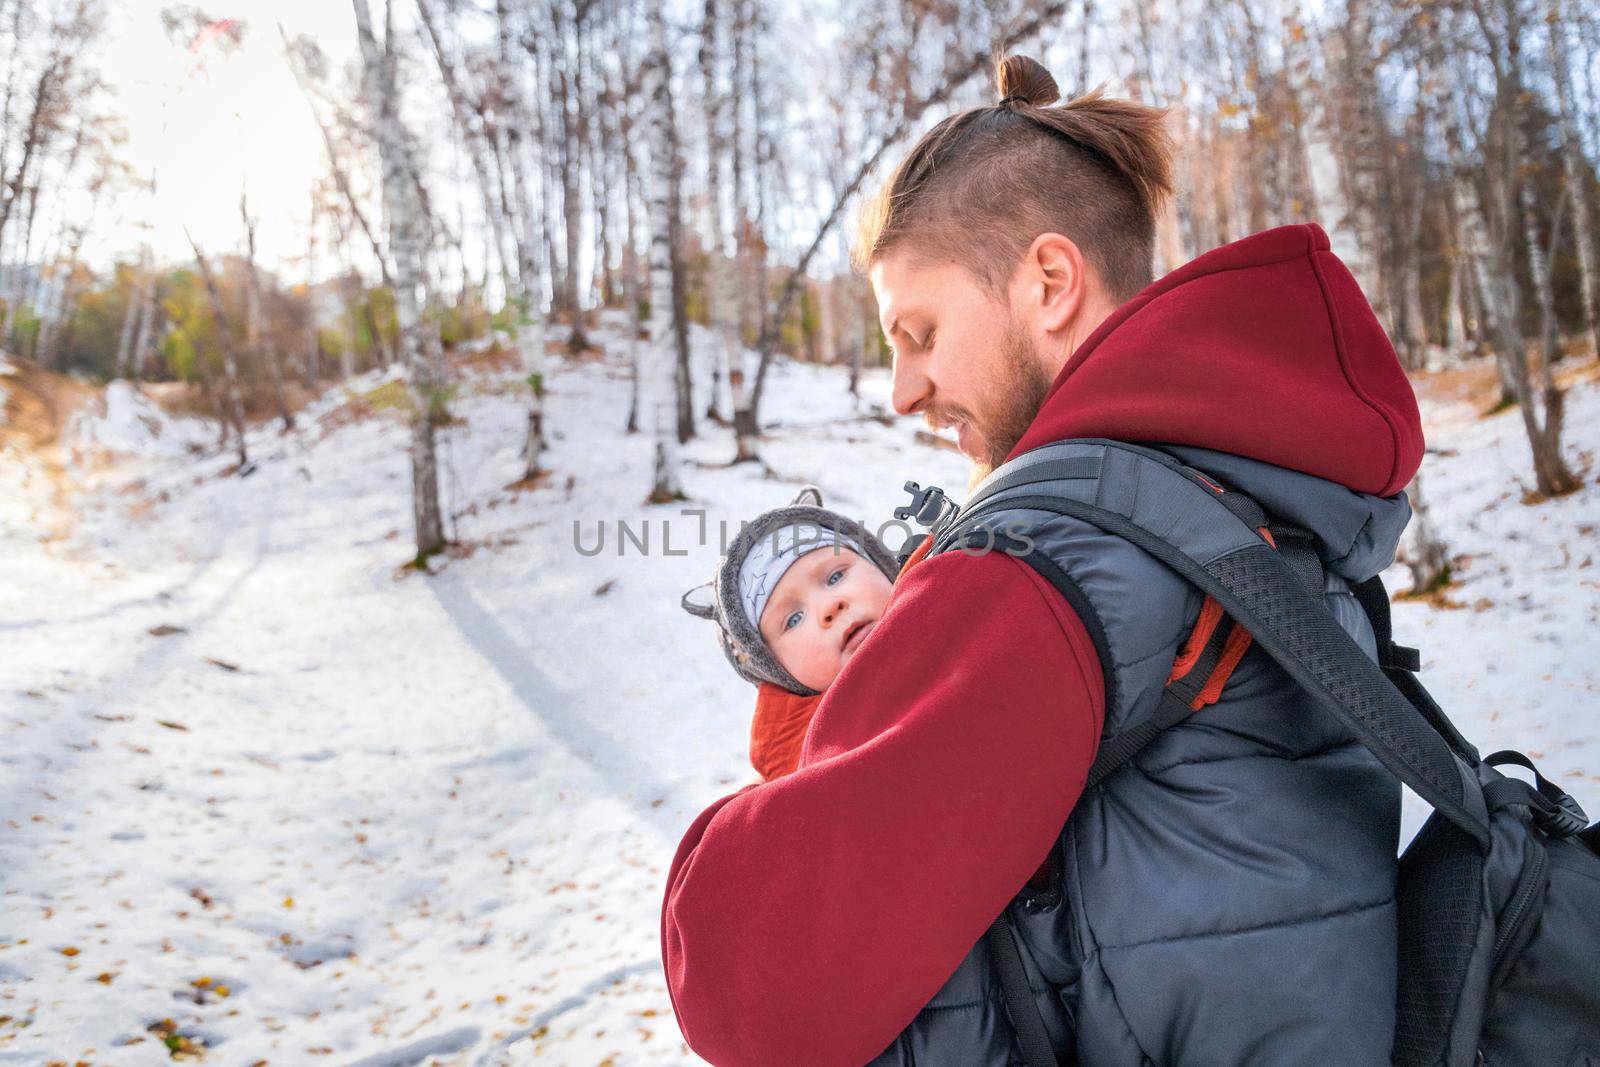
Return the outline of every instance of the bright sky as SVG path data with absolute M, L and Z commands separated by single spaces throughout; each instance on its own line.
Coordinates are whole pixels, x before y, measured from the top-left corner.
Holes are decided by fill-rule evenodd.
M 355 54 L 354 18 L 349 0 L 214 0 L 201 5 L 216 18 L 236 18 L 245 24 L 243 45 L 226 56 L 210 45 L 197 63 L 185 48 L 168 40 L 161 23 L 162 0 L 125 0 L 110 5 L 100 67 L 115 96 L 111 106 L 126 122 L 129 141 L 120 154 L 143 179 L 158 170 L 155 201 L 141 191 L 124 191 L 109 208 L 98 246 L 85 250 L 91 260 L 104 263 L 114 256 L 132 257 L 146 226 L 158 262 L 191 259 L 185 226 L 207 252 L 243 250 L 244 234 L 237 209 L 241 188 L 248 188 L 252 215 L 258 216 L 258 252 L 265 267 L 287 268 L 305 253 L 311 184 L 327 170 L 321 137 L 283 54 L 277 24 L 280 20 L 291 37 L 308 33 L 320 43 L 335 71 Z

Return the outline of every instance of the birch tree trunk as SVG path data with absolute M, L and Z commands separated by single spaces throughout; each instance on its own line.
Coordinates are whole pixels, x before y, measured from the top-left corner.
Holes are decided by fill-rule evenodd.
M 541 8 L 535 4 L 524 11 L 528 33 L 524 41 L 525 50 L 531 65 L 533 92 L 531 102 L 525 97 L 522 102 L 532 129 L 528 131 L 539 148 L 538 217 L 538 228 L 542 243 L 535 253 L 541 257 L 542 277 L 548 282 L 546 291 L 552 311 L 557 306 L 560 281 L 558 258 L 554 239 L 552 163 L 558 153 L 551 149 L 552 137 L 558 130 L 547 120 L 546 101 L 550 84 L 550 74 L 547 68 L 548 50 L 541 50 L 537 44 L 542 40 L 555 40 L 541 16 Z
M 1550 281 L 1547 259 L 1547 244 L 1541 238 L 1539 228 L 1539 213 L 1531 181 L 1524 179 L 1519 184 L 1519 200 L 1528 254 L 1529 273 L 1540 314 L 1539 348 L 1542 364 L 1548 368 L 1559 358 L 1558 335 L 1554 296 Z M 1550 244 L 1554 245 L 1557 235 L 1552 232 Z
M 133 376 L 137 379 L 145 378 L 148 370 L 149 355 L 152 345 L 152 333 L 156 315 L 155 297 L 157 280 L 155 270 L 147 269 L 142 273 L 139 297 L 138 324 L 131 347 L 130 358 Z M 144 254 L 149 255 L 148 245 Z
M 242 192 L 239 206 L 247 240 L 246 275 L 246 350 L 266 364 L 275 402 L 286 434 L 294 429 L 294 420 L 285 393 L 281 362 L 275 344 L 266 339 L 262 326 L 262 306 L 260 280 L 256 259 L 256 220 L 249 214 L 246 196 Z
M 358 371 L 356 348 L 358 337 L 353 305 L 350 295 L 351 288 L 348 284 L 343 287 L 345 291 L 345 312 L 341 315 L 344 342 L 340 355 L 340 368 L 341 378 L 346 381 L 355 376 Z M 347 277 L 351 268 L 347 261 L 345 266 Z
M 1540 311 L 1540 364 L 1537 384 L 1531 380 L 1525 349 L 1519 346 L 1512 361 L 1517 387 L 1517 399 L 1532 451 L 1538 490 L 1546 496 L 1562 495 L 1578 488 L 1578 481 L 1566 464 L 1560 451 L 1564 416 L 1564 395 L 1554 379 L 1554 364 L 1558 355 L 1556 314 L 1546 259 L 1546 249 L 1538 234 L 1538 210 L 1531 182 L 1524 178 L 1520 184 L 1519 196 L 1526 236 L 1530 273 Z
M 207 296 L 219 349 L 223 357 L 224 381 L 219 407 L 226 420 L 230 422 L 236 438 L 238 458 L 238 473 L 243 475 L 249 472 L 249 461 L 245 437 L 245 417 L 239 378 L 238 358 L 216 278 L 207 260 L 191 236 L 189 240 Z
M 306 286 L 304 379 L 308 387 L 315 390 L 320 376 L 321 353 L 316 312 L 317 228 L 320 214 L 317 200 L 314 194 L 309 218 Z
M 1247 90 L 1258 97 L 1251 113 L 1252 124 L 1260 117 L 1259 82 L 1263 67 L 1262 32 L 1255 15 L 1248 4 L 1240 4 L 1240 13 L 1244 21 L 1244 32 L 1240 50 L 1230 51 L 1230 74 L 1236 85 L 1235 93 L 1242 101 Z M 1259 139 L 1253 132 L 1245 137 L 1245 169 L 1247 174 L 1246 203 L 1247 232 L 1256 233 L 1270 227 L 1267 184 Z M 1241 81 L 1241 73 L 1248 83 Z M 1242 59 L 1243 73 L 1239 68 Z
M 530 126 L 522 79 L 512 59 L 513 19 L 507 0 L 497 0 L 499 62 L 510 116 L 507 152 L 517 220 L 517 339 L 520 361 L 528 384 L 527 419 L 523 451 L 523 480 L 530 481 L 540 474 L 546 441 L 544 431 L 545 364 L 544 287 L 537 256 L 544 239 L 541 214 L 535 211 L 528 183 L 524 141 Z
M 681 255 L 685 245 L 681 204 L 681 185 L 682 163 L 675 123 L 668 128 L 669 140 L 668 148 L 671 170 L 668 198 L 669 244 L 671 255 L 671 291 L 672 333 L 675 361 L 675 397 L 677 416 L 677 431 L 679 443 L 685 443 L 695 436 L 695 414 L 693 408 L 693 384 L 689 345 L 689 326 L 687 314 L 687 272 Z
M 1530 445 L 1538 492 L 1547 497 L 1571 492 L 1578 484 L 1561 456 L 1560 445 L 1565 400 L 1553 377 L 1553 302 L 1545 269 L 1543 243 L 1538 239 L 1537 212 L 1530 184 L 1515 175 L 1515 164 L 1525 151 L 1520 127 L 1521 109 L 1525 106 L 1520 58 L 1520 20 L 1511 0 L 1503 34 L 1492 27 L 1483 7 L 1474 8 L 1494 69 L 1497 101 L 1504 106 L 1491 113 L 1503 123 L 1500 139 L 1485 141 L 1483 163 L 1493 214 L 1473 199 L 1462 205 L 1461 217 L 1471 235 L 1469 253 L 1480 265 L 1480 288 L 1485 299 L 1497 305 L 1488 309 L 1497 338 L 1496 355 L 1503 388 L 1508 388 L 1518 407 Z M 1537 300 L 1541 303 L 1543 348 L 1538 389 L 1531 380 L 1525 341 L 1521 333 L 1520 294 L 1509 246 L 1514 228 L 1515 202 L 1519 206 Z M 1461 139 L 1454 108 L 1447 108 L 1447 143 L 1458 150 Z M 1458 174 L 1458 197 L 1471 184 Z M 1492 244 L 1486 239 L 1491 232 L 1496 239 Z
M 41 365 L 64 372 L 61 356 L 76 307 L 82 275 L 78 268 L 78 259 L 86 228 L 75 227 L 64 256 L 57 264 L 57 273 L 63 275 L 52 287 L 38 347 L 38 359 Z
M 1412 582 L 1411 595 L 1425 596 L 1436 592 L 1450 581 L 1451 569 L 1448 548 L 1441 539 L 1432 521 L 1423 486 L 1423 477 L 1419 472 L 1406 489 L 1413 513 L 1408 535 L 1402 545 L 1400 558 L 1410 571 Z
M 341 308 L 339 319 L 341 342 L 339 357 L 341 379 L 347 381 L 357 373 L 356 351 L 358 338 L 356 320 L 359 288 L 356 282 L 351 253 L 351 222 L 346 213 L 335 211 L 336 240 L 333 246 L 338 250 L 341 269 L 338 282 L 338 289 Z
M 1441 125 L 1446 152 L 1449 205 L 1454 218 L 1459 260 L 1464 264 L 1463 274 L 1477 296 L 1478 336 L 1493 336 L 1497 368 L 1507 400 L 1512 397 L 1513 387 L 1505 372 L 1510 352 L 1521 350 L 1516 288 L 1504 283 L 1511 277 L 1491 238 L 1487 207 L 1466 165 L 1467 151 L 1460 116 L 1459 88 L 1445 68 L 1439 44 L 1433 44 L 1427 51 L 1425 85 L 1432 86 L 1429 110 Z
M 864 320 L 868 317 L 861 303 L 860 295 L 856 294 L 850 301 L 852 330 L 848 335 L 850 346 L 850 365 L 848 386 L 849 394 L 859 402 L 860 397 L 859 384 L 867 342 L 865 337 Z M 872 335 L 877 335 L 875 326 Z
M 505 217 L 494 194 L 485 157 L 487 149 L 481 115 L 470 103 L 456 73 L 457 61 L 447 53 L 433 8 L 433 0 L 417 0 L 420 18 L 442 79 L 455 121 L 471 167 L 490 234 L 490 239 L 496 260 L 500 265 L 503 279 L 507 277 L 509 260 L 505 251 L 507 246 Z
M 1330 117 L 1326 73 L 1320 83 L 1313 68 L 1315 38 L 1309 27 L 1302 24 L 1299 28 L 1305 39 L 1295 51 L 1299 54 L 1288 66 L 1297 116 L 1296 128 L 1303 147 L 1305 178 L 1311 199 L 1306 217 L 1320 219 L 1327 229 L 1332 250 L 1345 262 L 1352 265 L 1352 272 L 1365 287 L 1371 284 L 1373 271 L 1368 267 L 1364 248 L 1356 239 L 1357 224 L 1351 218 L 1350 204 L 1343 194 L 1339 160 L 1333 141 L 1335 133 Z
M 128 376 L 131 362 L 133 341 L 138 329 L 138 321 L 143 309 L 141 299 L 144 287 L 144 276 L 149 266 L 148 246 L 143 246 L 137 267 L 130 270 L 128 289 L 113 371 L 113 378 L 124 378 Z
M 561 121 L 559 164 L 563 205 L 565 257 L 561 302 L 571 319 L 571 331 L 568 342 L 568 351 L 577 354 L 590 347 L 584 326 L 580 297 L 579 271 L 582 216 L 580 171 L 581 157 L 579 145 L 583 129 L 582 114 L 575 114 L 575 109 L 581 109 L 581 97 L 569 76 L 570 61 L 564 16 L 558 23 L 554 41 L 559 54 L 553 58 L 557 83 L 557 105 Z M 567 0 L 557 0 L 555 8 L 565 15 Z
M 623 130 L 631 93 L 624 77 L 611 63 L 604 65 L 603 80 L 607 114 L 602 125 L 603 154 L 609 182 L 614 184 L 607 195 L 608 235 L 611 250 L 617 254 L 607 265 L 606 298 L 609 306 L 622 307 L 626 300 L 623 272 L 627 269 L 626 262 L 631 250 L 626 244 L 626 214 L 629 209 L 629 193 L 627 184 L 628 146 Z M 614 31 L 613 46 L 626 64 L 627 51 L 623 43 L 630 29 L 620 22 Z
M 39 203 L 39 189 L 36 183 L 27 194 L 28 206 L 22 222 L 22 231 L 17 262 L 22 263 L 30 262 Z M 26 287 L 27 272 L 20 273 L 15 289 L 13 299 L 8 302 L 8 307 L 27 305 L 36 306 L 38 299 L 37 285 L 43 278 L 43 271 L 34 272 L 34 290 L 30 293 Z M 11 323 L 7 323 L 7 333 L 10 333 Z
M 411 404 L 411 455 L 413 474 L 413 513 L 418 565 L 443 548 L 445 542 L 440 504 L 434 434 L 436 425 L 447 417 L 444 394 L 436 370 L 440 363 L 431 349 L 438 347 L 438 337 L 425 327 L 422 313 L 426 298 L 422 290 L 423 268 L 419 231 L 419 208 L 407 168 L 406 132 L 401 123 L 395 68 L 397 59 L 390 20 L 381 47 L 374 34 L 367 0 L 352 0 L 364 70 L 363 82 L 374 116 L 382 170 L 383 199 L 396 280 L 396 312 Z
M 819 361 L 830 366 L 838 361 L 835 307 L 835 298 L 838 287 L 836 279 L 829 279 L 817 285 L 819 349 Z
M 1466 299 L 1466 283 L 1459 254 L 1452 254 L 1449 277 L 1449 293 L 1446 301 L 1444 347 L 1447 354 L 1452 357 L 1458 356 L 1467 343 L 1467 316 L 1464 310 Z
M 1347 263 L 1368 297 L 1379 301 L 1385 327 L 1392 337 L 1396 333 L 1397 311 L 1395 299 L 1385 299 L 1385 280 L 1382 270 L 1390 242 L 1380 219 L 1381 202 L 1384 198 L 1385 152 L 1389 138 L 1385 129 L 1373 55 L 1373 16 L 1369 0 L 1347 0 L 1344 24 L 1335 34 L 1342 95 L 1347 99 L 1348 124 L 1341 141 L 1344 199 L 1348 208 L 1348 218 L 1328 221 L 1353 228 L 1351 243 L 1357 255 Z
M 591 106 L 585 148 L 587 152 L 590 182 L 591 214 L 594 226 L 593 241 L 595 259 L 593 277 L 597 305 L 603 308 L 609 305 L 612 293 L 609 240 L 610 199 L 608 193 L 606 114 L 608 109 L 604 82 L 598 70 L 608 43 L 602 30 L 595 32 L 594 46 L 585 51 Z
M 1557 121 L 1567 194 L 1570 199 L 1573 213 L 1573 231 L 1577 247 L 1582 308 L 1591 343 L 1596 352 L 1600 354 L 1600 320 L 1597 316 L 1595 251 L 1587 189 L 1588 166 L 1583 158 L 1576 131 L 1571 98 L 1569 58 L 1565 44 L 1561 0 L 1548 0 L 1547 34 L 1552 74 L 1557 96 Z
M 706 246 L 708 263 L 706 306 L 714 341 L 712 354 L 713 372 L 706 417 L 719 424 L 727 424 L 719 409 L 721 376 L 732 354 L 728 278 L 725 250 L 721 184 L 721 169 L 724 151 L 721 120 L 725 97 L 719 90 L 717 72 L 720 47 L 720 18 L 717 0 L 704 0 L 699 57 L 706 138 L 707 176 Z
M 758 462 L 757 440 L 759 431 L 756 414 L 757 399 L 747 373 L 746 339 L 749 335 L 750 303 L 747 295 L 749 280 L 749 207 L 743 145 L 743 103 L 740 88 L 744 78 L 746 47 L 749 31 L 748 0 L 733 0 L 731 86 L 729 108 L 731 115 L 731 139 L 728 146 L 731 166 L 733 222 L 733 243 L 730 249 L 724 241 L 719 297 L 723 310 L 721 332 L 729 363 L 728 377 L 735 439 L 733 463 Z
M 19 162 L 11 173 L 0 172 L 0 236 L 4 235 L 18 202 L 29 188 L 30 172 L 35 162 L 45 155 L 57 127 L 52 115 L 59 86 L 66 81 L 74 61 L 73 54 L 63 55 L 56 50 L 47 57 L 34 84 L 32 109 L 25 125 Z M 37 192 L 36 182 L 32 191 Z
M 754 324 L 761 334 L 771 330 L 775 336 L 781 336 L 783 318 L 768 322 L 773 311 L 769 303 L 769 252 L 768 243 L 769 209 L 772 198 L 769 186 L 773 159 L 773 141 L 769 130 L 774 118 L 766 98 L 766 82 L 761 61 L 763 34 L 765 27 L 762 8 L 751 0 L 752 35 L 749 44 L 749 96 L 754 112 L 754 125 L 752 131 L 752 180 L 756 196 L 756 215 L 749 242 L 749 253 L 754 276 L 749 291 L 754 303 Z M 758 370 L 758 396 L 765 369 L 764 364 Z M 801 278 L 798 284 L 803 286 L 805 278 Z
M 654 442 L 653 482 L 647 502 L 658 503 L 686 499 L 679 478 L 679 448 L 676 423 L 676 364 L 673 328 L 672 188 L 674 177 L 674 121 L 663 7 L 665 0 L 648 0 L 649 55 L 645 72 L 646 98 L 649 102 L 650 181 L 649 200 L 650 242 L 649 266 L 650 284 L 650 404 Z
M 637 241 L 637 207 L 642 205 L 641 177 L 633 149 L 633 114 L 625 101 L 619 119 L 621 129 L 626 207 L 625 218 L 625 247 L 622 265 L 624 296 L 627 306 L 630 328 L 628 340 L 628 355 L 630 371 L 630 387 L 626 431 L 629 435 L 639 432 L 641 381 L 640 339 L 645 327 L 642 317 L 642 299 Z
M 59 217 L 54 259 L 56 268 L 51 272 L 50 285 L 44 299 L 39 300 L 41 327 L 35 346 L 35 357 L 42 366 L 61 370 L 58 359 L 62 343 L 62 326 L 69 322 L 76 299 L 80 276 L 76 266 L 89 223 L 68 221 L 57 202 L 53 213 Z M 74 173 L 83 149 L 88 143 L 85 120 L 80 118 L 72 144 L 58 181 L 65 185 Z M 97 190 L 91 215 L 97 210 L 101 194 Z M 38 201 L 38 189 L 35 185 L 33 200 Z M 45 272 L 40 271 L 41 283 Z
M 28 5 L 18 2 L 12 6 L 8 38 L 9 42 L 3 98 L 0 102 L 0 131 L 8 135 L 13 127 L 18 72 L 23 63 L 24 28 Z M 8 154 L 10 138 L 0 134 L 0 211 L 10 212 L 13 193 L 7 180 L 10 170 Z M 5 294 L 6 306 L 3 324 L 0 324 L 0 348 L 8 342 L 16 297 L 12 291 Z M 5 266 L 7 247 L 5 223 L 0 221 L 0 267 Z
M 731 124 L 731 173 L 733 198 L 737 301 L 737 329 L 740 347 L 751 334 L 752 304 L 750 297 L 749 239 L 751 216 L 746 164 L 743 87 L 746 83 L 748 41 L 750 34 L 750 0 L 731 0 L 733 7 L 732 36 L 732 64 L 730 98 Z M 736 398 L 735 422 L 738 426 L 738 402 Z
M 1450 180 L 1452 198 L 1456 206 L 1463 253 L 1471 270 L 1477 301 L 1480 337 L 1491 337 L 1502 394 L 1498 406 L 1515 403 L 1517 390 L 1513 361 L 1522 358 L 1523 340 L 1520 329 L 1520 297 L 1508 255 L 1503 251 L 1504 239 L 1492 239 L 1490 221 L 1481 196 L 1468 173 L 1458 164 Z
M 1403 365 L 1410 369 L 1423 369 L 1428 363 L 1429 343 L 1422 291 L 1423 256 L 1422 245 L 1423 222 L 1427 196 L 1425 163 L 1413 146 L 1404 153 L 1396 153 L 1391 173 L 1404 175 L 1396 184 L 1405 189 L 1400 240 L 1393 242 L 1396 247 L 1389 268 L 1399 276 L 1388 287 L 1397 295 L 1395 343 L 1402 353 Z M 1407 126 L 1407 142 L 1411 146 L 1423 144 L 1424 117 L 1419 109 L 1414 109 Z

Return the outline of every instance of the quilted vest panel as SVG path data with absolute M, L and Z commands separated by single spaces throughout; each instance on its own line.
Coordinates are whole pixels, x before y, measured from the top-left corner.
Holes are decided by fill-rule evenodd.
M 1052 850 L 1049 889 L 1024 891 L 1009 906 L 1036 1001 L 1061 1059 L 1090 1065 L 1388 1063 L 1393 1037 L 1396 954 L 1395 878 L 1400 799 L 1398 782 L 1334 720 L 1314 707 L 1271 659 L 1254 647 L 1240 661 L 1219 701 L 1162 734 L 1126 766 L 1079 800 Z M 1106 736 L 1137 726 L 1153 713 L 1174 660 L 1200 612 L 1201 595 L 1145 551 L 1082 520 L 1041 510 L 1001 507 L 981 521 L 997 530 L 1027 529 L 1035 548 L 1068 578 L 1063 592 L 1095 639 L 1107 683 Z M 1372 633 L 1348 586 L 1387 565 L 1410 512 L 1401 496 L 1384 500 L 1250 460 L 1194 449 L 1172 449 L 1184 462 L 1257 499 L 1277 517 L 1312 531 L 1326 570 L 1324 600 L 1344 628 L 1371 654 Z M 997 977 L 981 940 L 929 1004 L 873 1063 L 884 1065 L 1020 1065 Z

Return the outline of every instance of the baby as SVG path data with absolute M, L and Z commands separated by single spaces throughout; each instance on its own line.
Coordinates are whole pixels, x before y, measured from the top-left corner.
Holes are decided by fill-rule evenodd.
M 743 528 L 720 560 L 713 581 L 684 595 L 684 609 L 717 623 L 720 643 L 735 671 L 759 687 L 750 752 L 752 764 L 767 782 L 794 770 L 805 734 L 822 694 L 867 639 L 884 611 L 898 566 L 893 555 L 867 528 L 821 506 L 820 489 L 807 485 L 789 506 L 762 514 Z M 710 589 L 710 603 L 690 601 L 700 589 Z

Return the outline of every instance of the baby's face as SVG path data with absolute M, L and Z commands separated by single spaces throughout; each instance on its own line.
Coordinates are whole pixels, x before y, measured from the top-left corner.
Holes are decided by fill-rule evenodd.
M 819 692 L 827 688 L 873 629 L 887 602 L 892 583 L 874 564 L 849 549 L 828 545 L 801 556 L 783 575 L 763 609 L 760 621 L 761 635 L 782 666 L 800 683 Z

